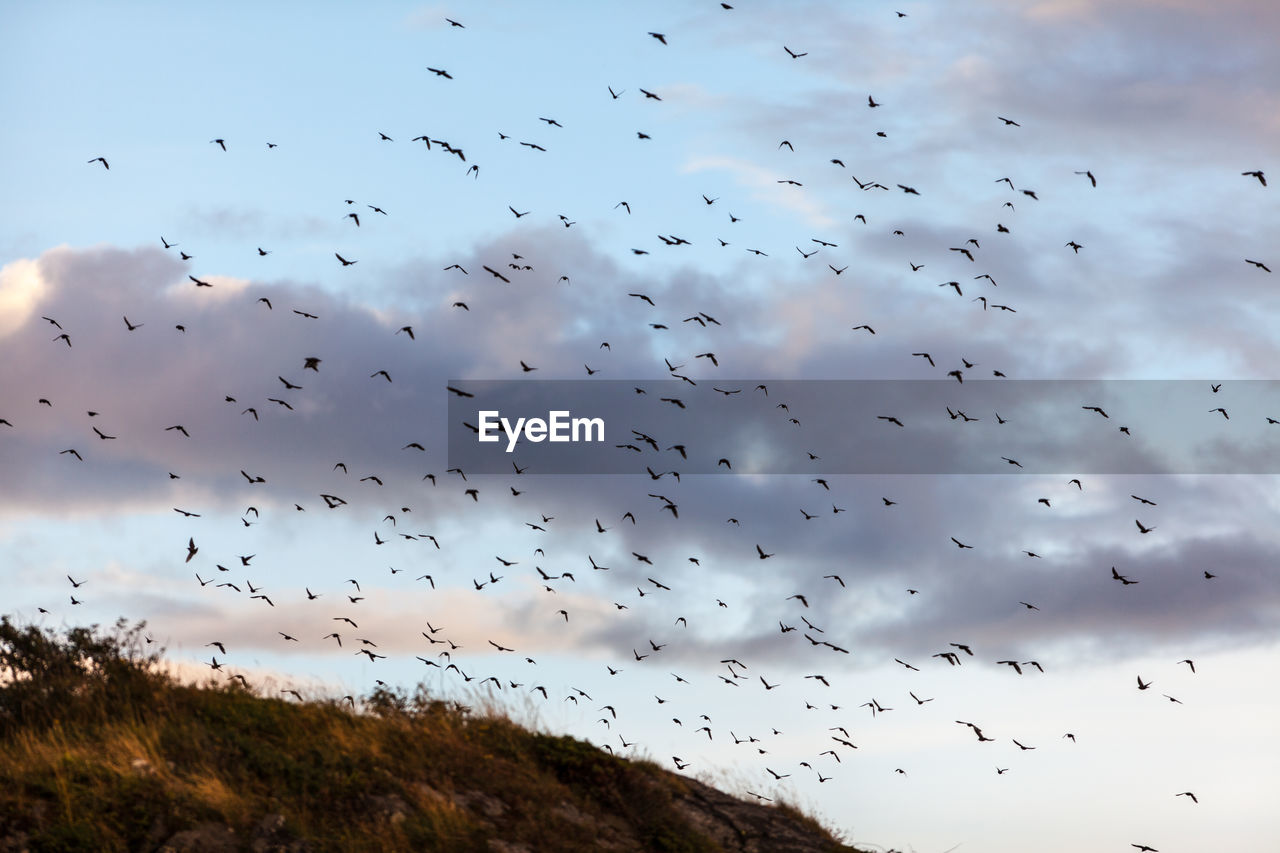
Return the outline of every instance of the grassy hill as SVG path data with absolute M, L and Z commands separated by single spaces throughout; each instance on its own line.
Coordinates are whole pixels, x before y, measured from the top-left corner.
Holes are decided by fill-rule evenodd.
M 499 714 L 470 712 L 452 703 L 381 689 L 356 703 L 331 700 L 299 701 L 260 695 L 235 680 L 201 686 L 182 684 L 161 670 L 161 652 L 143 642 L 142 627 L 78 628 L 60 634 L 0 619 L 0 851 L 441 851 L 515 853 L 554 851 L 853 851 L 794 808 L 741 800 L 646 761 L 620 760 L 583 741 L 531 732 Z

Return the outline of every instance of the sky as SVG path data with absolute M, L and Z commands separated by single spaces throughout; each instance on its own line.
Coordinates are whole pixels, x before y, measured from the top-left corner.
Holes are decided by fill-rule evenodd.
M 0 9 L 0 185 L 0 612 L 51 627 L 143 619 L 176 671 L 200 679 L 239 673 L 268 693 L 367 694 L 380 681 L 484 706 L 712 781 L 739 794 L 800 803 L 858 845 L 904 851 L 1263 850 L 1280 834 L 1271 796 L 1280 782 L 1276 625 L 1280 622 L 1273 366 L 1280 361 L 1276 187 L 1280 146 L 1280 8 L 1261 0 L 1085 0 L 742 3 L 219 4 L 10 4 Z M 542 405 L 604 416 L 605 447 L 473 444 L 476 406 L 448 388 L 529 390 Z

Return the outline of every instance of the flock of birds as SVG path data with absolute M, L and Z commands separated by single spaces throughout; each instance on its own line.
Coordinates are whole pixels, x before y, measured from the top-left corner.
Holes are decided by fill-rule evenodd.
M 712 675 L 741 702 L 751 690 L 766 694 L 780 689 L 805 711 L 821 712 L 835 723 L 827 728 L 827 747 L 792 765 L 770 758 L 774 751 L 773 740 L 784 736 L 776 727 L 767 733 L 740 732 L 727 721 L 714 719 L 707 713 L 673 716 L 670 725 L 689 733 L 687 737 L 708 740 L 726 739 L 752 754 L 761 782 L 777 783 L 803 771 L 819 783 L 837 780 L 846 762 L 854 761 L 859 747 L 849 729 L 855 724 L 839 712 L 867 714 L 864 724 L 882 715 L 932 704 L 939 697 L 926 695 L 920 686 L 895 701 L 872 697 L 849 708 L 840 700 L 832 702 L 822 695 L 841 683 L 826 665 L 838 671 L 853 653 L 854 638 L 840 638 L 839 624 L 823 624 L 814 614 L 810 601 L 830 597 L 847 588 L 845 576 L 833 572 L 777 602 L 777 635 L 798 643 L 786 675 L 770 675 L 764 668 L 730 655 L 701 667 L 702 677 Z M 173 511 L 194 525 L 184 543 L 174 545 L 174 560 L 191 572 L 190 582 L 200 595 L 216 596 L 219 607 L 228 607 L 226 595 L 242 596 L 246 604 L 261 608 L 259 618 L 270 621 L 285 602 L 321 609 L 333 629 L 323 634 L 308 634 L 284 620 L 276 627 L 280 644 L 295 644 L 320 652 L 360 656 L 377 665 L 392 654 L 378 632 L 376 615 L 365 612 L 364 600 L 370 586 L 378 586 L 379 580 L 361 571 L 349 577 L 324 581 L 298 589 L 271 587 L 252 578 L 265 570 L 253 553 L 211 553 L 202 542 L 208 511 L 200 507 L 172 507 Z M 628 710 L 610 695 L 610 680 L 615 677 L 624 679 L 639 671 L 664 669 L 670 676 L 669 688 L 654 695 L 651 707 L 635 709 L 632 713 L 644 719 L 663 712 L 663 705 L 679 700 L 677 692 L 697 675 L 660 666 L 666 649 L 681 640 L 638 635 L 628 657 L 603 666 L 599 686 L 591 685 L 591 691 L 573 687 L 560 691 L 539 681 L 536 658 L 492 637 L 482 648 L 467 648 L 450 634 L 449 625 L 423 620 L 420 653 L 413 656 L 424 669 L 439 672 L 447 685 L 540 697 L 542 701 L 588 705 L 601 715 L 595 722 L 603 733 L 600 746 L 614 753 L 643 747 L 613 729 L 625 721 Z M 551 544 L 556 527 L 556 510 L 529 505 L 520 522 L 528 537 L 512 536 L 493 557 L 495 562 L 455 585 L 480 597 L 518 573 L 535 582 L 552 603 L 555 596 L 578 582 L 577 576 L 587 572 L 599 584 L 613 567 L 599 563 L 593 554 L 558 555 Z M 393 479 L 402 479 L 411 466 L 407 461 L 399 472 L 350 472 L 343 460 L 323 463 L 334 483 L 350 477 L 348 489 L 339 488 L 313 495 L 286 495 L 269 492 L 270 472 L 239 470 L 245 491 L 258 490 L 261 498 L 248 505 L 234 524 L 245 528 L 269 524 L 273 513 L 341 511 L 354 504 L 378 505 L 380 500 L 368 497 Z M 675 436 L 661 440 L 632 429 L 633 436 L 617 446 L 618 452 L 644 454 L 662 474 L 648 467 L 651 482 L 671 476 L 671 486 L 661 491 L 651 484 L 641 490 L 646 510 L 628 511 L 618 519 L 598 518 L 574 523 L 589 532 L 604 536 L 620 525 L 631 543 L 646 538 L 642 528 L 652 519 L 668 515 L 673 524 L 682 517 L 679 503 L 680 473 L 676 470 L 687 457 L 685 445 Z M 672 576 L 701 569 L 705 556 L 689 555 L 685 567 L 663 566 L 643 552 L 625 547 L 628 577 L 638 574 L 645 578 L 635 587 L 611 586 L 617 614 L 657 601 L 661 612 L 669 614 L 673 636 L 689 629 L 689 619 L 678 614 L 677 605 L 695 594 Z M 537 487 L 524 485 L 525 470 L 513 463 L 514 473 L 510 478 L 484 477 L 478 482 L 460 468 L 414 473 L 422 488 L 431 491 L 433 505 L 442 503 L 435 490 L 455 489 L 460 506 L 450 510 L 457 513 L 486 504 L 487 492 L 494 488 L 523 506 Z M 989 293 L 1017 292 L 1016 286 L 999 283 L 981 268 L 983 246 L 988 238 L 980 234 L 957 245 L 938 246 L 938 257 L 954 257 L 958 270 L 974 265 L 963 275 L 949 275 L 937 287 L 1004 315 L 1018 313 L 1016 307 L 970 292 L 973 287 L 990 288 Z M 307 371 L 322 375 L 326 357 L 300 353 L 293 375 L 278 375 L 279 393 L 257 400 L 226 393 L 221 402 L 243 418 L 258 422 L 269 417 L 298 417 L 299 402 L 305 399 Z M 447 560 L 451 544 L 445 537 L 422 531 L 413 507 L 399 503 L 377 506 L 382 518 L 368 538 L 372 548 L 398 541 L 427 549 L 428 557 L 414 556 L 414 561 L 427 566 L 430 560 Z M 952 668 L 983 660 L 984 651 L 971 642 L 954 641 L 932 652 L 928 660 L 891 659 L 907 671 L 920 674 L 920 685 L 926 684 L 926 667 Z M 836 240 L 819 235 L 777 246 L 738 246 L 718 235 L 713 237 L 720 248 L 736 248 L 763 259 L 796 250 L 803 264 L 820 252 L 832 254 L 840 248 Z M 59 451 L 76 464 L 86 464 L 122 436 L 106 424 L 108 418 L 95 411 L 87 411 L 86 445 L 78 444 Z M 1007 185 L 1008 197 L 1000 206 L 1000 221 L 985 226 L 994 241 L 1012 233 L 1017 217 L 1015 203 L 1036 203 L 1041 199 L 1037 189 L 1016 185 L 1012 177 L 1000 176 L 994 182 Z M 512 252 L 510 260 L 494 258 L 473 271 L 500 286 L 525 286 L 534 266 L 518 252 Z M 1000 742 L 1010 744 L 1016 756 L 1044 748 L 1021 733 L 996 733 L 978 722 L 956 719 L 957 736 L 972 736 L 981 747 Z M 700 346 L 684 355 L 672 354 L 666 362 L 665 378 L 695 384 L 706 380 L 686 374 L 682 361 L 720 369 L 726 350 Z M 236 637 L 209 637 L 207 666 L 211 672 L 249 685 L 248 677 L 235 669 Z M 410 144 L 420 144 L 428 151 L 456 159 L 457 167 L 476 180 L 481 179 L 481 167 L 469 159 L 462 146 L 425 134 L 412 138 Z M 829 511 L 799 507 L 800 524 L 849 511 L 833 484 L 820 476 L 812 481 L 815 494 L 832 503 Z M 891 180 L 882 183 L 849 175 L 857 193 L 869 199 L 883 192 L 925 197 L 927 190 Z M 959 363 L 938 364 L 930 351 L 903 353 L 904 358 L 919 358 L 940 374 L 963 383 L 978 365 L 963 358 Z M 698 308 L 679 324 L 704 336 L 733 333 L 731 325 Z M 784 562 L 783 546 L 746 538 L 741 554 L 727 555 L 731 559 Z M 351 229 L 367 229 L 369 217 L 391 216 L 379 205 L 341 199 Z M 429 608 L 430 590 L 455 586 L 442 567 L 423 572 L 409 571 Z M 672 321 L 648 320 L 658 301 L 643 292 L 629 292 L 626 297 L 646 316 L 642 322 L 656 334 L 671 331 Z M 986 662 L 1025 677 L 1045 675 L 1047 667 L 1037 660 L 992 657 Z M 1160 530 L 1145 513 L 1158 511 L 1158 500 L 1132 494 L 1145 517 L 1134 517 L 1135 535 L 1144 536 Z M 497 656 L 508 656 L 525 664 L 528 677 L 514 678 L 484 671 Z M 45 316 L 56 347 L 76 347 L 76 328 L 65 328 L 58 317 Z M 70 606 L 83 605 L 93 592 L 93 579 L 68 576 Z M 1127 590 L 1146 579 L 1104 565 L 1098 575 Z M 160 238 L 164 252 L 176 252 L 186 265 L 197 260 L 195 245 Z M 146 322 L 136 322 L 127 315 L 122 318 L 123 335 L 158 335 L 161 330 Z M 424 72 L 441 85 L 455 85 L 462 73 L 425 65 Z M 215 288 L 214 274 L 191 269 L 187 277 L 196 290 Z M 184 440 L 200 441 L 199 431 L 179 422 L 166 426 L 164 431 Z M 691 244 L 694 238 L 673 234 L 658 234 L 658 245 L 672 249 Z M 520 140 L 496 130 L 501 142 L 512 142 L 534 153 L 547 151 L 544 144 L 531 140 Z M 601 87 L 601 110 L 627 95 L 627 88 Z M 433 458 L 425 444 L 411 441 L 402 448 L 406 459 Z M 862 108 L 878 115 L 893 110 L 894 106 L 869 93 Z M 548 604 L 548 618 L 568 624 L 575 620 L 573 609 Z M 346 249 L 332 252 L 335 263 L 344 271 L 361 261 Z M 473 281 L 473 272 L 455 261 L 442 271 L 463 281 Z M 779 45 L 780 60 L 802 62 L 809 52 Z M 720 196 L 703 195 L 690 202 L 708 208 L 728 205 Z M 261 311 L 277 310 L 270 295 L 254 298 L 248 308 Z M 464 381 L 456 380 L 439 394 L 471 397 Z M 902 500 L 879 495 L 876 511 L 895 512 Z M 518 362 L 520 376 L 539 369 L 537 357 L 531 354 Z M 675 39 L 666 33 L 648 32 L 657 49 L 667 49 Z M 1143 692 L 1154 689 L 1155 678 L 1135 674 L 1135 689 Z M 208 143 L 216 146 L 215 157 L 229 151 L 235 142 L 217 136 Z M 407 324 L 393 330 L 410 345 L 417 340 L 413 325 Z M 851 332 L 875 336 L 874 320 L 850 325 Z M 1034 601 L 1011 600 L 1008 606 L 1038 613 L 1042 607 Z M 569 132 L 555 117 L 537 116 L 548 130 Z M 636 87 L 639 98 L 662 104 L 663 94 Z M 621 199 L 610 214 L 624 218 L 631 214 L 631 203 Z M 1109 421 L 1111 415 L 1089 401 L 1082 401 L 1081 408 Z M 369 375 L 374 382 L 393 383 L 392 372 L 382 368 Z M 1073 255 L 1089 250 L 1075 239 L 1066 240 L 1062 248 Z M 1093 189 L 1099 181 L 1090 168 L 1074 172 Z M 1257 168 L 1241 173 L 1266 188 L 1265 172 Z M 979 546 L 951 535 L 950 542 L 961 551 L 977 550 Z M 677 754 L 669 758 L 678 771 L 697 766 Z M 646 256 L 657 245 L 641 243 L 630 250 L 632 256 Z M 508 206 L 513 222 L 522 222 L 532 211 Z M 891 414 L 879 414 L 886 427 L 903 427 L 903 421 Z M 1187 676 L 1195 673 L 1195 662 L 1188 656 L 1170 667 L 1185 667 Z M 1022 123 L 1004 116 L 992 116 L 1013 133 Z M 997 759 L 991 772 L 1003 776 L 1015 766 Z M 454 300 L 447 310 L 472 313 L 467 300 Z M 316 313 L 292 307 L 300 322 L 317 320 Z M 0 428 L 22 431 L 23 423 L 0 417 Z M 844 159 L 833 156 L 825 166 L 848 173 Z M 966 412 L 947 409 L 950 420 L 978 420 Z M 840 277 L 850 264 L 827 263 L 831 276 Z M 1170 795 L 1199 803 L 1195 791 L 1170 791 Z M 743 393 L 744 388 L 716 386 L 715 390 L 727 396 Z M 379 143 L 395 144 L 393 136 L 378 130 L 373 138 Z M 112 166 L 105 155 L 88 160 L 109 172 Z M 1264 272 L 1271 272 L 1264 261 L 1247 257 L 1245 262 Z M 1086 485 L 1077 477 L 1063 486 L 1084 493 Z M 800 188 L 804 183 L 791 177 L 778 178 L 778 184 Z M 287 147 L 268 141 L 274 156 L 287 156 Z M 561 213 L 556 220 L 568 230 L 578 222 Z M 722 222 L 729 230 L 741 219 L 730 212 Z M 767 803 L 775 798 L 751 789 L 747 794 Z M 908 259 L 911 274 L 918 274 L 926 264 Z M 601 372 L 601 365 L 593 366 L 583 363 L 588 378 Z M 795 146 L 786 138 L 776 147 L 794 154 Z M 906 588 L 901 594 L 908 597 L 925 594 L 920 588 Z M 1221 405 L 1208 411 L 1229 419 L 1228 409 Z M 988 367 L 991 380 L 1005 377 L 1005 371 Z M 178 323 L 169 333 L 187 334 L 187 323 Z M 1156 853 L 1157 847 L 1135 842 L 1133 848 Z M 448 18 L 450 29 L 467 30 L 464 23 Z M 1077 739 L 1073 732 L 1063 732 L 1059 738 L 1069 744 Z M 1050 495 L 1037 499 L 1048 509 L 1057 498 Z M 571 286 L 567 273 L 555 281 L 555 286 Z M 522 550 L 529 537 L 538 538 L 539 546 Z M 281 693 L 303 699 L 300 691 L 286 687 Z M 77 408 L 75 401 L 57 400 L 58 407 Z M 1034 549 L 1023 550 L 1028 559 L 1043 559 Z M 253 246 L 260 258 L 272 254 L 272 250 Z M 42 397 L 37 405 L 53 408 L 56 402 Z M 716 598 L 715 608 L 731 608 L 730 602 Z M 612 351 L 611 343 L 603 341 L 596 352 Z M 1013 469 L 1022 465 L 1013 458 L 1001 457 Z M 550 571 L 543 567 L 566 560 L 564 567 Z M 724 522 L 743 529 L 740 520 L 730 517 Z M 867 216 L 859 213 L 853 220 L 867 226 Z M 1206 570 L 1202 577 L 1207 583 L 1218 575 Z M 1171 703 L 1181 703 L 1171 692 L 1162 694 Z M 355 708 L 358 700 L 354 694 L 343 697 Z M 316 337 L 316 352 L 323 352 L 324 341 Z M 1218 395 L 1221 386 L 1214 384 L 1207 394 Z M 637 131 L 638 141 L 651 138 L 644 131 Z M 178 481 L 183 475 L 171 471 L 168 478 Z M 730 4 L 720 3 L 726 13 L 734 10 Z M 673 404 L 681 401 L 666 397 L 662 402 Z M 728 458 L 719 461 L 732 472 Z M 902 236 L 902 229 L 892 228 L 893 235 Z M 905 775 L 908 771 L 900 766 L 894 772 Z M 55 607 L 51 604 L 40 612 L 49 613 Z M 785 402 L 778 404 L 790 418 Z M 358 499 L 348 490 L 360 489 Z M 1127 435 L 1127 425 L 1116 426 Z M 755 388 L 768 394 L 766 385 Z M 407 571 L 392 568 L 392 575 Z M 875 737 L 869 728 L 864 737 Z M 1000 425 L 1007 421 L 995 414 Z M 666 491 L 676 498 L 654 492 Z

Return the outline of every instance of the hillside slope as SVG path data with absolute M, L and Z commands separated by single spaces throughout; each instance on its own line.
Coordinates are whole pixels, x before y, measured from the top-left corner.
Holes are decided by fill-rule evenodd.
M 532 732 L 498 714 L 479 713 L 428 697 L 380 689 L 358 703 L 266 697 L 233 680 L 198 686 L 182 684 L 160 671 L 160 652 L 145 650 L 140 626 L 108 633 L 78 628 L 61 635 L 0 620 L 0 853 L 7 851 L 467 851 L 754 851 L 809 853 L 852 850 L 791 807 L 744 801 L 645 761 L 622 760 L 582 741 Z

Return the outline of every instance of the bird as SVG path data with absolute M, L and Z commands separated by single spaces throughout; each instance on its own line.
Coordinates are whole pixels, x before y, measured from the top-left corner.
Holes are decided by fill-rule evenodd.
M 1271 271 L 1269 267 L 1264 263 L 1260 261 L 1251 260 L 1246 258 L 1245 262 L 1254 266 L 1266 272 L 1270 273 Z
M 343 256 L 335 252 L 335 257 L 339 260 L 343 267 L 351 266 L 359 262 L 358 261 L 345 259 Z
M 103 157 L 99 156 L 87 161 L 90 164 L 97 162 L 101 162 L 104 167 L 104 169 L 108 170 L 110 169 L 108 161 Z
M 1244 176 L 1253 177 L 1257 179 L 1264 188 L 1267 184 L 1263 170 L 1253 170 L 1251 171 L 1245 171 L 1241 173 Z
M 788 47 L 784 45 L 784 50 L 792 59 L 796 59 L 808 55 L 807 51 L 798 53 L 793 51 Z
M 1139 583 L 1139 581 L 1132 580 L 1118 573 L 1118 572 L 1115 566 L 1111 567 L 1112 579 L 1119 581 L 1125 586 Z
M 997 119 L 1003 122 L 1007 126 L 1011 126 L 1020 127 L 1021 125 L 1017 122 L 1007 118 L 1001 116 L 997 116 Z

